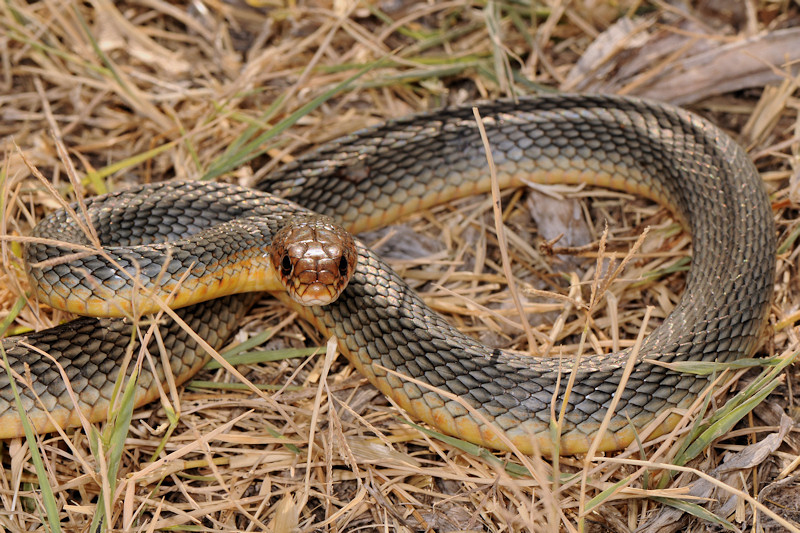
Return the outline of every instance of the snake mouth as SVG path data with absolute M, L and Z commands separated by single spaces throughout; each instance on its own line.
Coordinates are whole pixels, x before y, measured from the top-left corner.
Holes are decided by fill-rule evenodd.
M 304 306 L 316 306 L 327 305 L 334 302 L 337 299 L 341 292 L 338 287 L 322 283 L 310 283 L 291 289 L 287 287 L 287 291 L 291 298 L 298 303 Z

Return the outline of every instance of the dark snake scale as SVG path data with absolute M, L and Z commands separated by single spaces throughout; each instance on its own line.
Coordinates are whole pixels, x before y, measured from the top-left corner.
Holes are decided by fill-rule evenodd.
M 502 187 L 517 186 L 524 180 L 541 183 L 589 183 L 640 194 L 669 207 L 687 227 L 693 238 L 692 264 L 684 295 L 668 317 L 645 339 L 606 432 L 598 437 L 600 451 L 623 448 L 647 427 L 649 439 L 670 430 L 708 382 L 707 378 L 678 372 L 658 364 L 685 361 L 728 361 L 751 355 L 757 347 L 773 291 L 776 243 L 771 207 L 756 169 L 743 150 L 719 129 L 695 115 L 670 106 L 628 98 L 596 96 L 549 96 L 479 104 Z M 421 208 L 489 190 L 489 171 L 471 107 L 458 107 L 387 122 L 328 143 L 273 174 L 258 187 L 271 193 L 216 183 L 170 182 L 145 186 L 88 201 L 89 215 L 109 253 L 146 282 L 213 276 L 229 262 L 225 253 L 240 259 L 250 250 L 232 235 L 257 235 L 261 242 L 247 244 L 261 251 L 277 229 L 306 208 L 332 217 L 353 233 L 374 228 Z M 588 450 L 618 388 L 630 352 L 583 356 L 577 369 L 571 359 L 526 357 L 491 349 L 455 329 L 433 311 L 375 254 L 358 242 L 359 265 L 343 295 L 332 305 L 302 309 L 278 291 L 275 296 L 296 309 L 325 336 L 334 334 L 347 357 L 372 383 L 411 414 L 442 431 L 495 449 L 509 449 L 509 443 L 525 453 L 579 453 Z M 62 365 L 89 419 L 103 420 L 124 351 L 129 344 L 132 328 L 125 319 L 83 318 L 52 329 L 2 341 L 14 369 L 25 377 L 24 364 L 29 363 L 37 400 L 21 385 L 25 407 L 38 432 L 53 430 L 42 409 L 49 411 L 57 424 L 68 426 L 80 423 L 56 366 L 29 346 L 48 353 Z M 110 270 L 109 260 L 95 254 L 58 266 L 56 272 L 32 268 L 30 276 L 60 295 L 64 283 L 84 301 L 90 288 L 123 286 L 131 280 Z M 229 296 L 182 308 L 178 313 L 216 349 L 223 345 L 255 298 L 251 295 Z M 186 333 L 169 321 L 160 327 L 177 381 L 183 382 L 201 367 L 207 356 Z M 35 234 L 90 243 L 71 218 L 60 211 L 42 221 Z M 7 374 L 0 372 L 0 438 L 20 434 L 19 416 L 13 404 Z M 551 407 L 560 412 L 571 372 L 578 372 L 567 403 L 559 442 L 550 433 Z M 35 263 L 72 249 L 31 244 L 25 248 L 28 262 Z M 147 363 L 140 378 L 140 404 L 158 396 Z M 162 244 L 164 239 L 185 238 L 184 244 Z

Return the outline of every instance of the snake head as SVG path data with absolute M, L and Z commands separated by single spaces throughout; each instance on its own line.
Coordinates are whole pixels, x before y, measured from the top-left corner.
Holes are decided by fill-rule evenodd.
M 351 234 L 326 217 L 309 217 L 290 222 L 274 234 L 270 248 L 270 256 L 273 268 L 292 299 L 303 306 L 326 305 L 334 302 L 345 288 L 355 270 L 358 256 L 355 243 Z

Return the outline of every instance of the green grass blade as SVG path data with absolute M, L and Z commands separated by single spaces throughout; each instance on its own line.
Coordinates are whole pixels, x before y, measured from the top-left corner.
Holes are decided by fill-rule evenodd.
M 661 497 L 652 497 L 653 500 L 669 506 L 711 523 L 721 526 L 730 531 L 737 531 L 733 524 L 696 504 L 675 498 Z
M 108 495 L 101 489 L 99 494 L 95 513 L 93 517 L 91 531 L 98 531 L 102 525 L 105 515 L 105 498 L 112 498 L 116 488 L 116 482 L 120 464 L 134 409 L 134 401 L 138 378 L 137 366 L 133 368 L 130 378 L 126 381 L 119 408 L 113 412 L 105 429 L 103 437 L 100 442 L 107 453 L 102 456 L 107 457 L 107 471 L 109 488 Z
M 185 384 L 185 388 L 196 390 L 229 390 L 247 392 L 252 390 L 251 387 L 241 383 L 229 383 L 200 380 L 193 380 Z M 300 386 L 288 386 L 277 384 L 255 384 L 254 386 L 260 390 L 269 391 L 285 390 L 288 391 L 299 391 L 304 389 Z
M 711 442 L 727 433 L 734 425 L 768 396 L 780 383 L 782 370 L 797 358 L 797 353 L 791 356 L 779 359 L 777 364 L 764 370 L 756 380 L 726 403 L 721 409 L 714 413 L 708 423 L 700 426 L 686 438 L 691 443 L 682 454 L 676 455 L 674 463 L 678 465 L 683 465 L 701 453 Z
M 245 116 L 241 113 L 237 113 L 231 116 L 231 117 L 250 124 L 241 135 L 238 136 L 228 147 L 220 158 L 216 161 L 211 163 L 211 169 L 219 161 L 223 161 L 229 158 L 236 158 L 238 154 L 246 152 L 245 145 L 250 142 L 257 133 L 264 128 L 264 127 L 278 111 L 286 100 L 287 94 L 283 94 L 276 98 L 265 112 L 257 119 L 253 119 Z M 211 179 L 204 177 L 200 179 Z
M 368 64 L 353 75 L 324 92 L 304 105 L 264 133 L 250 141 L 240 145 L 237 151 L 229 154 L 225 154 L 213 162 L 201 179 L 210 180 L 234 169 L 262 154 L 269 148 L 263 145 L 295 124 L 299 120 L 326 102 L 335 95 L 350 88 L 354 82 L 370 71 L 383 65 L 385 60 L 381 59 Z
M 523 466 L 501 460 L 484 447 L 435 431 L 429 429 L 399 417 L 395 417 L 395 419 L 414 428 L 431 437 L 446 443 L 464 452 L 474 456 L 479 457 L 491 464 L 504 468 L 507 472 L 516 476 L 531 476 L 530 472 Z
M 270 328 L 250 338 L 243 342 L 239 343 L 220 353 L 225 358 L 248 351 L 262 344 L 268 340 L 274 332 Z
M 584 512 L 584 514 L 590 513 L 595 507 L 604 502 L 611 496 L 616 493 L 618 489 L 626 485 L 630 480 L 630 476 L 625 477 L 608 488 L 602 491 L 587 502 Z
M 324 347 L 306 347 L 308 348 L 289 349 L 266 351 L 259 351 L 240 353 L 231 356 L 225 355 L 225 359 L 233 365 L 254 364 L 277 361 L 294 358 L 307 357 L 319 354 L 324 354 L 325 350 Z M 221 367 L 219 363 L 212 359 L 205 367 L 209 369 L 217 369 Z
M 98 194 L 102 194 L 107 192 L 107 188 L 102 180 L 111 175 L 117 172 L 142 163 L 152 159 L 156 156 L 175 146 L 177 141 L 171 141 L 152 149 L 121 160 L 99 169 L 87 172 L 85 179 L 93 184 Z
M 789 250 L 793 248 L 795 242 L 800 235 L 800 224 L 790 233 L 778 247 L 777 252 L 778 255 L 788 252 Z
M 49 530 L 55 533 L 61 533 L 59 513 L 58 508 L 52 487 L 49 485 L 47 475 L 42 458 L 39 452 L 37 440 L 29 421 L 17 389 L 15 381 L 12 376 L 10 363 L 4 348 L 0 343 L 0 355 L 2 356 L 3 364 L 14 398 L 15 405 L 23 426 L 26 442 L 29 449 L 41 492 Z M 9 313 L 0 324 L 0 338 L 4 335 L 21 310 L 25 306 L 27 301 L 24 296 L 20 296 L 15 303 Z
M 748 368 L 772 366 L 781 364 L 781 360 L 777 358 L 766 358 L 762 359 L 754 358 L 746 358 L 722 363 L 721 362 L 705 361 L 683 361 L 671 363 L 658 361 L 657 364 L 678 373 L 692 374 L 704 376 L 720 373 L 725 370 L 738 370 Z

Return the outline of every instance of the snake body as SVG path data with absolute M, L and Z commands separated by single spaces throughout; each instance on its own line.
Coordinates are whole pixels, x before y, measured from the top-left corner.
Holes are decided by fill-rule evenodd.
M 492 349 L 458 331 L 432 310 L 378 257 L 358 241 L 358 268 L 339 300 L 327 306 L 300 307 L 279 291 L 274 294 L 326 335 L 335 335 L 343 352 L 367 379 L 411 414 L 446 433 L 493 448 L 568 454 L 586 451 L 597 436 L 600 450 L 622 449 L 647 427 L 650 439 L 671 429 L 708 380 L 661 364 L 685 361 L 726 361 L 748 356 L 755 350 L 770 302 L 775 268 L 775 236 L 770 205 L 756 169 L 743 150 L 716 126 L 688 112 L 659 103 L 619 97 L 566 95 L 479 104 L 501 186 L 515 186 L 524 180 L 542 183 L 589 183 L 641 194 L 671 208 L 693 235 L 693 259 L 684 295 L 669 316 L 642 342 L 632 371 L 618 392 L 630 351 L 582 357 L 578 366 L 559 358 L 534 358 Z M 119 256 L 138 275 L 160 280 L 214 277 L 225 261 L 219 249 L 230 251 L 237 262 L 244 253 L 231 237 L 231 228 L 243 228 L 267 242 L 286 220 L 310 210 L 330 216 L 354 233 L 386 224 L 411 211 L 490 189 L 486 158 L 471 107 L 462 107 L 415 115 L 361 131 L 326 144 L 270 176 L 260 187 L 271 193 L 214 183 L 175 182 L 146 186 L 88 201 L 88 213 L 106 246 L 142 245 L 144 252 L 121 249 Z M 27 362 L 39 402 L 25 389 L 22 402 L 39 432 L 80 422 L 55 365 L 36 351 L 47 352 L 62 365 L 84 413 L 92 420 L 102 419 L 132 330 L 126 319 L 83 318 L 50 330 L 2 341 L 14 369 L 24 376 Z M 252 301 L 253 295 L 231 295 L 182 308 L 181 315 L 215 349 L 222 345 Z M 177 380 L 186 380 L 207 358 L 194 340 L 170 322 L 159 327 Z M 93 255 L 57 267 L 61 272 L 31 270 L 33 278 L 48 278 L 58 290 L 65 275 L 81 291 L 92 284 L 80 277 L 96 270 L 111 278 L 109 266 Z M 20 434 L 19 416 L 11 403 L 7 375 L 0 375 L 0 437 Z M 70 217 L 61 212 L 46 220 L 42 236 L 50 230 L 88 244 Z M 164 373 L 157 364 L 152 376 L 146 364 L 140 377 L 138 405 L 157 396 L 152 384 Z M 28 245 L 29 261 L 40 262 L 65 251 L 58 246 Z M 597 435 L 615 393 L 619 401 L 604 434 Z M 550 431 L 551 418 L 563 409 L 565 414 L 558 438 Z M 189 245 L 164 245 L 164 239 L 188 238 Z M 213 257 L 212 266 L 196 269 L 200 256 Z M 565 391 L 572 372 L 577 374 L 568 396 Z M 174 206 L 194 207 L 189 216 Z

